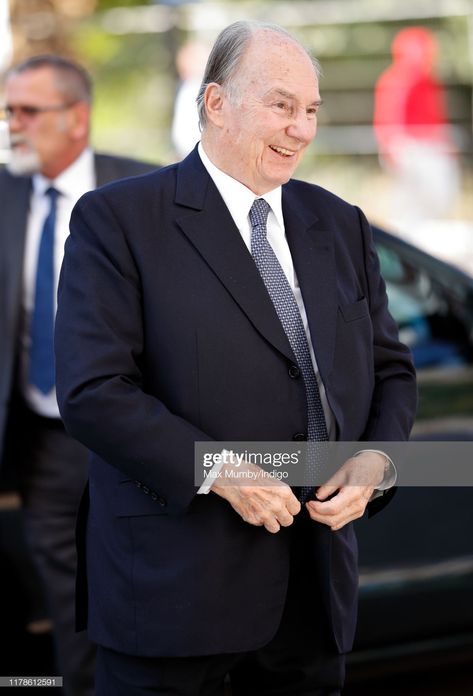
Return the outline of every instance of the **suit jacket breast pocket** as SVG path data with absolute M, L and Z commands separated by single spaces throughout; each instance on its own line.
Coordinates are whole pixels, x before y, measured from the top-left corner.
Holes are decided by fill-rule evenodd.
M 364 297 L 352 303 L 339 304 L 339 309 L 346 323 L 360 319 L 364 317 L 369 316 L 369 310 L 368 303 L 365 297 Z

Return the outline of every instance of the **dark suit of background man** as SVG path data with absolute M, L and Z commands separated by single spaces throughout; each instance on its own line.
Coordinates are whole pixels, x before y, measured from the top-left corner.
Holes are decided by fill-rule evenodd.
M 57 408 L 54 385 L 54 356 L 52 350 L 52 325 L 38 337 L 33 335 L 37 281 L 48 282 L 37 270 L 38 258 L 43 271 L 48 268 L 47 244 L 41 250 L 43 226 L 51 208 L 50 186 L 56 189 L 54 237 L 49 247 L 52 275 L 49 295 L 53 314 L 55 293 L 71 209 L 84 192 L 114 179 L 150 171 L 150 165 L 111 156 L 94 154 L 89 147 L 89 129 L 91 105 L 91 80 L 83 69 L 64 59 L 54 56 L 43 56 L 30 59 L 10 69 L 5 82 L 5 102 L 12 147 L 9 171 L 0 171 L 0 274 L 1 292 L 0 331 L 0 454 L 5 465 L 16 467 L 25 508 L 30 542 L 48 593 L 49 607 L 54 624 L 58 658 L 58 673 L 64 675 L 65 693 L 83 696 L 93 693 L 94 651 L 84 634 L 74 634 L 74 589 L 75 567 L 74 525 L 81 493 L 87 478 L 87 453 L 84 447 L 66 435 Z M 46 373 L 46 379 L 33 373 L 32 356 L 35 340 L 41 357 L 37 368 Z M 44 327 L 48 322 L 43 315 L 39 323 Z
M 234 696 L 339 694 L 343 678 L 343 653 L 351 648 L 355 623 L 357 575 L 356 544 L 351 521 L 362 514 L 374 489 L 386 486 L 386 456 L 370 451 L 347 460 L 341 473 L 302 505 L 289 486 L 213 486 L 207 496 L 196 490 L 193 467 L 195 441 L 287 441 L 311 436 L 310 405 L 317 395 L 327 438 L 345 440 L 396 440 L 408 437 L 415 408 L 415 379 L 408 351 L 397 339 L 367 222 L 359 210 L 319 187 L 289 179 L 315 133 L 319 96 L 316 66 L 297 42 L 281 29 L 241 21 L 223 31 L 211 53 L 199 100 L 203 128 L 201 144 L 180 164 L 85 195 L 73 213 L 60 285 L 56 337 L 58 401 L 68 431 L 93 451 L 89 483 L 89 509 L 84 514 L 89 636 L 98 643 L 97 690 L 98 695 L 222 695 L 224 675 L 229 672 Z M 278 259 L 271 273 L 291 286 L 283 307 L 270 299 L 273 283 L 266 284 L 248 248 L 252 235 L 261 239 L 262 222 L 249 222 L 255 200 L 264 197 L 271 208 L 266 231 Z M 307 333 L 320 383 L 309 390 L 307 361 L 295 362 L 305 340 L 293 349 L 277 313 L 295 302 L 308 323 Z M 359 467 L 370 468 L 373 485 L 352 485 Z M 265 263 L 272 256 L 264 239 Z

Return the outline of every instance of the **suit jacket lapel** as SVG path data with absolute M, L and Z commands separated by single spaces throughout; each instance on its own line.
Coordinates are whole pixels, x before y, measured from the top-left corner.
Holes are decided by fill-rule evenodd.
M 6 181 L 4 206 L 2 210 L 2 233 L 4 237 L 2 242 L 4 271 L 6 282 L 6 309 L 11 321 L 15 321 L 17 309 L 21 304 L 18 299 L 21 292 L 21 283 L 23 268 L 23 259 L 28 213 L 30 205 L 31 179 L 26 177 L 7 177 Z
M 312 207 L 305 206 L 299 196 L 289 187 L 283 187 L 283 210 L 287 240 L 290 248 L 295 270 L 301 290 L 308 319 L 312 342 L 321 376 L 325 383 L 330 373 L 333 361 L 336 328 L 337 306 L 336 277 L 332 237 L 329 232 L 321 227 Z
M 179 165 L 176 192 L 176 202 L 181 208 L 181 214 L 177 216 L 177 222 L 186 236 L 204 258 L 210 267 L 259 332 L 274 346 L 291 361 L 295 360 L 287 338 L 254 262 L 223 200 L 204 167 L 196 151 Z

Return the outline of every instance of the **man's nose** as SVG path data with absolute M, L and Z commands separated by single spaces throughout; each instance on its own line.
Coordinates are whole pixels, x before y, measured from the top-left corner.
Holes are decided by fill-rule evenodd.
M 23 126 L 23 122 L 21 118 L 20 113 L 17 109 L 12 109 L 8 117 L 8 127 L 10 132 L 18 132 L 22 130 Z
M 310 143 L 315 136 L 317 124 L 315 117 L 309 117 L 305 111 L 298 111 L 287 128 L 287 134 L 290 136 L 295 138 L 304 143 Z

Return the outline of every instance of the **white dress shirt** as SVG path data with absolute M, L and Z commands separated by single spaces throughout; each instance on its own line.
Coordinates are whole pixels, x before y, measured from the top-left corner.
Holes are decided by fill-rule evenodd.
M 30 409 L 43 416 L 53 418 L 60 418 L 54 389 L 46 395 L 29 383 L 30 324 L 34 303 L 38 251 L 43 225 L 50 208 L 50 200 L 46 193 L 48 188 L 53 187 L 59 191 L 56 220 L 54 250 L 55 291 L 57 291 L 58 280 L 64 252 L 64 245 L 69 232 L 69 222 L 72 210 L 79 197 L 96 186 L 93 152 L 87 148 L 75 161 L 54 180 L 50 180 L 39 174 L 35 174 L 32 179 L 32 188 L 26 233 L 23 271 L 22 304 L 23 319 L 21 337 L 21 387 L 23 396 Z

